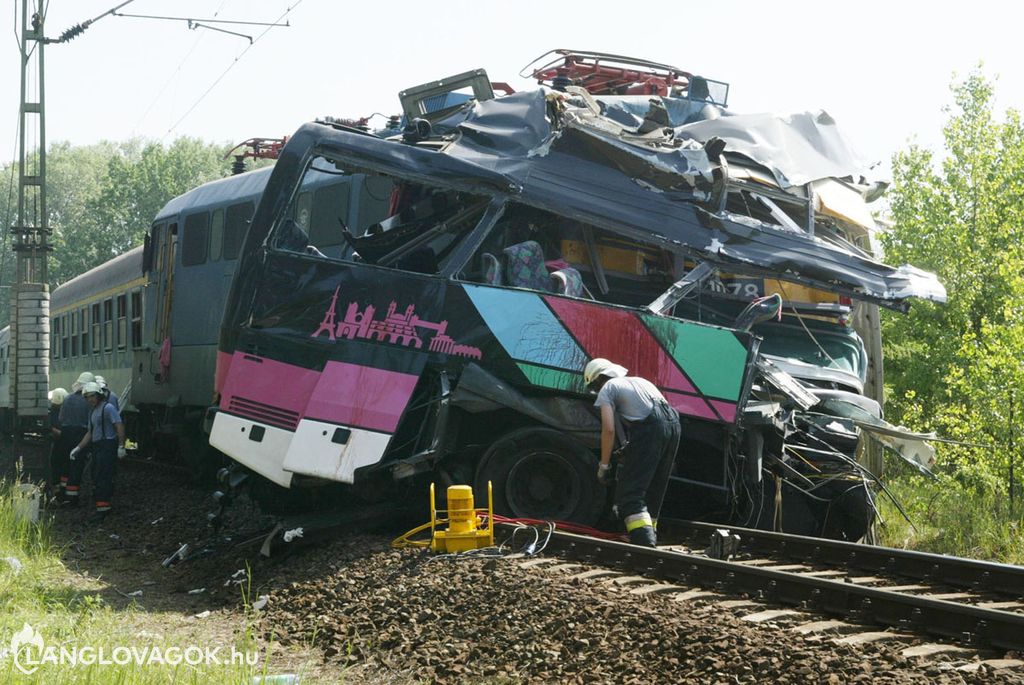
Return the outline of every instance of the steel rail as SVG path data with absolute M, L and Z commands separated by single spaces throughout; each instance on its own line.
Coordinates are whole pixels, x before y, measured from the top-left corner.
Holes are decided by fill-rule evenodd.
M 823 564 L 864 570 L 874 573 L 884 573 L 980 591 L 991 592 L 1024 598 L 1024 567 L 972 559 L 915 551 L 730 526 L 663 518 L 658 521 L 658 536 L 665 539 L 678 539 L 681 535 L 705 533 L 710 534 L 719 529 L 726 529 L 740 537 L 740 549 L 745 552 L 763 553 L 774 558 L 785 556 L 815 564 Z
M 913 632 L 957 639 L 976 647 L 992 647 L 1010 650 L 1024 650 L 1024 615 L 849 583 L 709 558 L 702 555 L 666 549 L 640 547 L 620 542 L 602 540 L 555 530 L 547 546 L 547 551 L 565 558 L 603 565 L 621 567 L 635 573 L 734 594 L 745 593 L 767 601 L 788 605 L 806 606 L 817 612 L 845 617 L 861 622 L 893 626 Z

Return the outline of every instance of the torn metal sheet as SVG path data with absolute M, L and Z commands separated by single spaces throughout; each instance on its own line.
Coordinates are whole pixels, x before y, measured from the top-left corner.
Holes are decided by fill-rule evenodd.
M 675 128 L 677 137 L 704 142 L 716 137 L 726 141 L 726 151 L 740 154 L 770 170 L 781 187 L 798 186 L 823 178 L 861 177 L 865 172 L 867 167 L 850 148 L 839 131 L 834 119 L 823 110 L 785 115 L 767 114 L 724 115 L 717 118 L 694 122 Z
M 931 475 L 935 464 L 935 449 L 927 441 L 937 439 L 936 433 L 917 433 L 900 426 L 896 426 L 865 410 L 859 403 L 837 397 L 829 397 L 821 402 L 819 409 L 827 413 L 852 420 L 854 424 L 890 449 L 892 453 L 927 475 Z
M 726 265 L 734 272 L 766 274 L 903 310 L 911 296 L 944 302 L 946 292 L 935 276 L 909 267 L 892 267 L 809 234 L 700 205 L 714 189 L 690 146 L 668 147 L 656 145 L 646 150 L 579 124 L 588 109 L 580 105 L 566 128 L 559 128 L 567 118 L 556 113 L 550 119 L 547 92 L 541 89 L 483 102 L 437 125 L 453 132 L 442 151 L 412 146 L 309 123 L 297 132 L 279 163 L 291 164 L 290 154 L 302 154 L 313 143 L 331 151 L 331 155 L 352 166 L 468 192 L 489 192 L 643 242 L 661 244 L 665 249 Z M 266 238 L 266 224 L 256 221 L 248 239 L 261 242 Z M 558 100 L 557 107 L 572 108 L 572 104 Z M 268 193 L 281 192 L 271 184 Z
M 756 362 L 757 367 L 765 380 L 775 388 L 791 399 L 802 409 L 806 410 L 819 403 L 819 399 L 812 393 L 806 389 L 793 377 L 784 371 L 763 356 L 759 356 Z

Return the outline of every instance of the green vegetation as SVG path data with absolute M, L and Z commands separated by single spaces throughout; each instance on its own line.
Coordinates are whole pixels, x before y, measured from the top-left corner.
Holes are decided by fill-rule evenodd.
M 158 211 L 171 199 L 203 183 L 229 175 L 231 161 L 223 158 L 230 146 L 209 143 L 183 136 L 169 145 L 133 139 L 118 143 L 108 142 L 82 146 L 58 143 L 49 147 L 47 159 L 48 211 L 54 249 L 49 263 L 52 288 L 140 244 Z M 10 226 L 15 222 L 17 210 L 17 163 L 4 166 L 0 172 L 5 187 L 0 196 L 0 214 Z M 13 256 L 9 254 L 5 234 L 0 259 L 0 285 L 8 285 L 13 277 Z M 8 302 L 0 297 L 0 326 L 6 325 Z
M 883 317 L 886 363 L 886 411 L 888 420 L 918 430 L 929 430 L 972 445 L 939 445 L 937 482 L 904 475 L 889 478 L 921 531 L 917 534 L 899 522 L 895 511 L 886 510 L 888 529 L 882 533 L 886 543 L 1013 562 L 1024 562 L 1021 528 L 1024 515 L 1020 485 L 1024 436 L 1018 435 L 1024 412 L 1024 125 L 1018 112 L 1010 110 L 1000 119 L 993 111 L 994 85 L 977 71 L 952 87 L 954 99 L 944 131 L 945 149 L 937 153 L 913 145 L 893 158 L 893 186 L 888 194 L 894 226 L 882 239 L 887 263 L 909 263 L 937 273 L 948 290 L 949 304 L 915 303 L 908 316 L 890 313 Z M 1010 505 L 1011 472 L 1016 505 Z
M 6 683 L 121 683 L 125 685 L 174 682 L 189 683 L 249 683 L 255 675 L 263 675 L 265 655 L 254 637 L 250 620 L 241 618 L 233 636 L 203 635 L 205 624 L 176 615 L 152 615 L 132 609 L 117 611 L 105 604 L 101 597 L 102 581 L 87 579 L 66 569 L 61 562 L 45 522 L 32 524 L 15 516 L 15 491 L 9 483 L 0 482 L 0 680 Z M 139 650 L 158 648 L 167 661 L 172 661 L 172 646 L 183 650 L 194 645 L 200 648 L 221 645 L 218 658 L 227 663 L 194 666 L 183 663 L 176 666 L 152 663 L 101 665 L 56 666 L 44 662 L 30 677 L 19 671 L 9 650 L 12 638 L 27 624 L 40 634 L 47 648 L 80 648 L 89 646 L 116 662 L 126 655 L 124 648 Z M 257 665 L 229 663 L 232 646 L 240 653 L 258 655 Z M 41 650 L 31 647 L 31 655 L 37 659 Z M 17 559 L 13 564 L 5 558 Z

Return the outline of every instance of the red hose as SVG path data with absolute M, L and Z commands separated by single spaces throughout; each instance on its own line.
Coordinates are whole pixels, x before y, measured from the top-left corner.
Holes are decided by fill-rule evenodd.
M 625 539 L 623 535 L 599 530 L 595 528 L 581 524 L 571 522 L 557 521 L 550 521 L 537 519 L 523 518 L 512 518 L 494 514 L 494 523 L 511 524 L 538 525 L 554 524 L 557 529 L 575 534 L 613 541 L 621 541 Z

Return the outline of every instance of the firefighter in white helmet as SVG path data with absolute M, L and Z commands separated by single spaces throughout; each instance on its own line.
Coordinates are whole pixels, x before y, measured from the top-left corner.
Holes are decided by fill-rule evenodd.
M 71 393 L 65 397 L 59 412 L 60 434 L 57 463 L 59 467 L 60 486 L 63 491 L 63 503 L 70 506 L 78 506 L 79 488 L 77 484 L 69 486 L 71 465 L 69 453 L 81 440 L 88 430 L 91 409 L 89 404 L 82 394 L 84 384 L 95 381 L 93 374 L 87 371 L 81 373 L 73 384 Z
M 678 415 L 655 386 L 644 378 L 628 376 L 627 369 L 602 358 L 594 358 L 584 368 L 584 382 L 590 390 L 597 392 L 595 406 L 600 409 L 602 426 L 600 463 L 597 476 L 604 484 L 609 481 L 613 448 L 618 435 L 623 446 L 618 453 L 618 468 L 615 486 L 614 501 L 617 513 L 623 520 L 631 542 L 652 547 L 656 545 L 655 522 L 663 501 L 680 439 L 680 427 Z
M 99 385 L 93 381 L 84 385 L 82 392 L 92 408 L 88 431 L 75 448 L 71 450 L 70 457 L 75 464 L 72 471 L 69 487 L 79 487 L 84 470 L 84 459 L 78 456 L 84 449 L 91 446 L 93 459 L 96 465 L 95 472 L 94 493 L 97 520 L 102 520 L 111 510 L 111 501 L 113 493 L 117 460 L 125 457 L 125 428 L 124 423 L 117 409 L 107 401 Z
M 52 497 L 62 495 L 60 477 L 66 470 L 61 466 L 62 457 L 66 460 L 67 452 L 61 453 L 61 434 L 59 416 L 62 404 L 68 393 L 64 388 L 56 388 L 48 392 L 49 406 L 48 418 L 51 435 L 51 446 L 47 479 L 48 490 Z
M 106 401 L 114 406 L 119 412 L 121 411 L 120 400 L 118 395 L 109 389 L 107 382 L 103 376 L 97 375 L 95 377 L 95 381 L 100 387 L 105 397 Z

